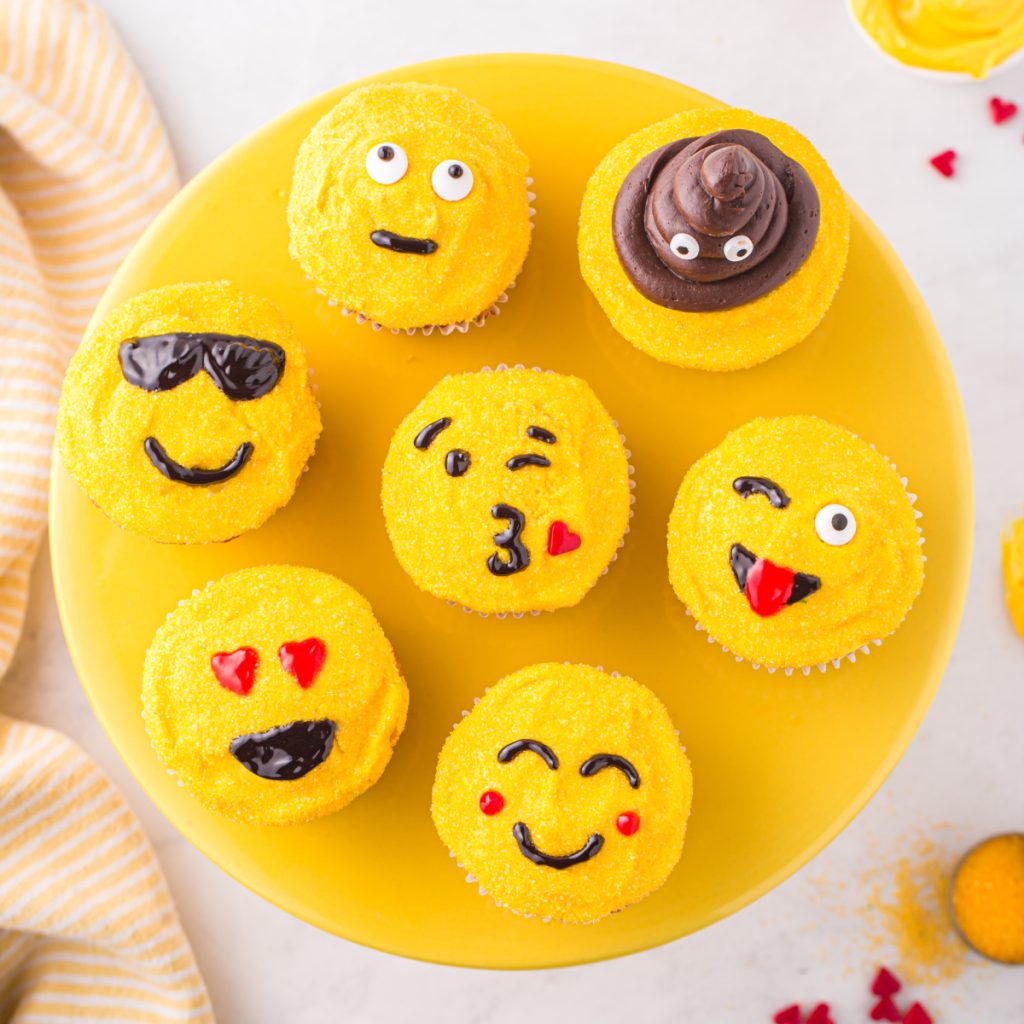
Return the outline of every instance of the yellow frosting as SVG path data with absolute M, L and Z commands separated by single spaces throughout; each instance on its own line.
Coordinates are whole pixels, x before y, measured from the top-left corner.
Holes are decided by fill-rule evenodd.
M 64 465 L 93 501 L 114 521 L 155 540 L 178 543 L 223 541 L 257 527 L 289 501 L 321 430 L 320 415 L 309 383 L 306 356 L 293 327 L 275 306 L 226 282 L 174 285 L 145 293 L 117 307 L 90 332 L 70 362 L 60 401 L 57 438 Z M 129 383 L 122 372 L 118 350 L 124 341 L 171 332 L 218 332 L 272 342 L 285 350 L 285 370 L 272 390 L 255 400 L 231 400 L 204 371 L 168 391 L 146 391 Z M 185 467 L 217 468 L 229 463 L 244 441 L 253 444 L 252 456 L 234 478 L 206 487 L 172 481 L 156 468 L 143 448 L 147 437 L 155 437 L 172 458 Z
M 578 603 L 612 560 L 627 529 L 630 510 L 629 465 L 617 427 L 588 385 L 578 378 L 528 370 L 511 369 L 452 375 L 441 380 L 405 419 L 392 439 L 383 470 L 382 499 L 388 532 L 399 562 L 421 589 L 481 612 L 521 612 L 566 607 Z M 491 514 L 498 503 L 512 506 L 526 517 L 521 539 L 529 553 L 529 565 L 512 575 L 494 575 L 487 562 L 498 551 L 494 537 L 509 527 L 509 521 Z M 556 521 L 581 538 L 577 549 L 556 555 L 548 554 L 550 530 Z M 424 451 L 413 444 L 423 427 L 444 417 L 452 421 Z M 464 475 L 453 477 L 446 472 L 446 454 L 460 448 L 472 460 Z M 513 471 L 505 464 L 518 454 L 536 454 L 549 459 L 549 467 L 529 465 Z M 527 436 L 532 425 L 554 433 L 554 444 Z
M 345 307 L 389 328 L 404 329 L 468 322 L 486 313 L 517 276 L 530 246 L 531 225 L 526 179 L 529 163 L 506 127 L 479 104 L 451 88 L 413 83 L 367 85 L 350 93 L 317 124 L 299 149 L 288 210 L 292 255 L 322 291 Z M 448 202 L 436 195 L 430 179 L 439 162 L 461 160 L 473 173 L 473 190 L 462 200 Z M 408 172 L 394 184 L 378 184 L 367 171 L 367 153 L 383 144 L 401 147 L 408 159 Z M 428 256 L 396 252 L 375 245 L 369 236 L 377 229 L 435 241 L 439 248 Z
M 1024 637 L 1024 519 L 1019 519 L 1012 524 L 1009 532 L 1003 537 L 1002 556 L 1006 603 L 1015 627 L 1020 634 Z
M 845 429 L 808 415 L 754 420 L 731 432 L 720 445 L 697 461 L 683 480 L 668 523 L 669 570 L 673 588 L 698 622 L 721 646 L 751 662 L 769 667 L 800 668 L 837 660 L 891 634 L 900 625 L 921 589 L 924 574 L 921 538 L 911 500 L 899 475 L 874 448 Z M 760 559 L 821 579 L 820 590 L 766 618 L 754 613 L 729 564 L 733 544 L 740 544 Z M 857 527 L 852 539 L 840 546 L 824 542 L 815 526 L 817 512 L 832 503 L 851 511 Z M 732 483 L 741 476 L 765 477 L 781 487 L 790 500 L 786 508 L 776 508 L 763 494 L 739 495 Z
M 230 573 L 180 604 L 160 627 L 146 655 L 142 691 L 145 725 L 159 758 L 203 804 L 216 811 L 251 823 L 284 824 L 304 821 L 337 811 L 376 782 L 386 767 L 405 722 L 409 695 L 391 647 L 365 599 L 341 580 L 313 569 L 285 566 L 260 566 Z M 333 743 L 326 759 L 299 779 L 264 779 L 245 768 L 228 749 L 233 739 L 297 722 L 323 721 L 336 723 Z M 245 647 L 256 650 L 259 661 L 253 688 L 243 695 L 222 687 L 214 673 L 210 658 Z M 311 638 L 323 640 L 327 655 L 310 687 L 303 689 L 278 659 L 281 645 Z
M 982 78 L 1024 46 L 1024 0 L 850 0 L 851 10 L 858 23 L 883 52 L 904 64 L 937 71 L 959 73 Z
M 581 210 L 578 240 L 581 274 L 617 331 L 638 348 L 663 362 L 708 370 L 732 370 L 754 366 L 794 346 L 814 330 L 830 306 L 846 266 L 849 238 L 849 211 L 842 190 L 823 159 L 805 138 L 785 124 L 737 109 L 700 109 L 683 112 L 639 131 L 616 146 L 603 159 L 587 184 Z M 806 170 L 818 192 L 821 218 L 817 238 L 808 257 L 791 278 L 757 300 L 726 310 L 707 312 L 678 311 L 658 305 L 637 291 L 621 266 L 612 235 L 612 212 L 620 187 L 632 168 L 651 152 L 669 142 L 727 129 L 750 129 L 765 136 Z
M 515 911 L 570 923 L 590 923 L 646 897 L 664 883 L 680 857 L 692 796 L 692 770 L 664 706 L 650 690 L 629 678 L 610 675 L 586 665 L 541 664 L 524 668 L 495 684 L 450 734 L 440 754 L 433 791 L 432 812 L 437 832 L 461 865 L 495 901 Z M 594 834 L 603 837 L 603 844 L 592 859 L 561 869 L 533 862 L 522 854 L 512 829 L 518 821 L 527 825 L 532 843 L 545 854 L 564 857 L 581 849 Z M 555 770 L 528 749 L 506 763 L 498 762 L 498 751 L 517 739 L 533 739 L 548 745 L 559 761 Z M 585 761 L 601 752 L 627 758 L 640 777 L 635 789 L 620 769 L 608 766 L 585 778 L 579 770 Z M 479 799 L 486 790 L 500 792 L 505 805 L 498 814 L 484 815 Z M 639 827 L 631 836 L 619 833 L 617 819 L 628 811 L 639 816 Z

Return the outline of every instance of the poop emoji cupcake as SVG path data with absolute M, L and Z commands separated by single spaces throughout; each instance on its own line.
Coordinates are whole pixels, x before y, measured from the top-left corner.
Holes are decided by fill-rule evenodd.
M 244 293 L 228 282 L 174 285 L 147 292 L 119 306 L 92 329 L 70 362 L 60 401 L 57 438 L 64 465 L 90 498 L 116 523 L 160 542 L 189 543 L 223 541 L 257 527 L 289 501 L 322 427 L 319 412 L 310 386 L 306 356 L 291 324 L 269 301 Z
M 691 769 L 666 709 L 650 690 L 634 681 L 584 665 L 541 664 L 519 670 L 493 686 L 450 734 L 439 757 L 433 791 L 432 814 L 439 835 L 459 865 L 478 880 L 482 891 L 514 912 L 570 923 L 591 923 L 647 897 L 664 883 L 681 854 L 692 795 Z
M 799 343 L 817 326 L 829 308 L 845 268 L 849 237 L 849 212 L 841 189 L 818 152 L 792 128 L 746 111 L 701 109 L 684 112 L 631 135 L 604 158 L 587 185 L 580 216 L 579 255 L 583 277 L 618 332 L 639 348 L 663 362 L 710 370 L 733 370 L 753 366 Z
M 754 420 L 736 430 L 689 470 L 679 490 L 668 526 L 669 570 L 674 590 L 703 630 L 738 658 L 773 669 L 822 668 L 879 643 L 902 623 L 922 587 L 924 559 L 914 500 L 897 472 L 874 448 L 848 431 L 810 415 Z
M 577 378 L 523 369 L 501 369 L 445 377 L 401 423 L 393 438 L 383 468 L 382 503 L 391 542 L 402 567 L 422 590 L 482 613 L 520 613 L 565 607 L 577 604 L 612 562 L 627 530 L 630 513 L 630 468 L 619 430 L 588 385 Z
M 292 255 L 327 299 L 363 320 L 397 331 L 466 329 L 494 314 L 520 271 L 530 245 L 531 216 L 527 158 L 506 128 L 479 104 L 451 88 L 413 83 L 367 85 L 350 93 L 316 125 L 299 149 L 288 210 Z
M 251 823 L 284 824 L 301 822 L 337 811 L 379 780 L 405 723 L 409 695 L 390 646 L 365 599 L 339 579 L 312 569 L 287 566 L 260 566 L 231 573 L 179 604 L 158 631 L 146 655 L 142 690 L 145 726 L 158 756 L 200 802 L 218 812 Z

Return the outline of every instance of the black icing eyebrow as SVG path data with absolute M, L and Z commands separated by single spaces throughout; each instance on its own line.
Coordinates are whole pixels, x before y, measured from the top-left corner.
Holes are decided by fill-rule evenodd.
M 515 759 L 519 754 L 525 751 L 532 751 L 541 757 L 551 770 L 559 768 L 559 761 L 553 750 L 547 745 L 542 742 L 531 739 L 519 739 L 508 744 L 499 751 L 497 758 L 500 763 L 508 763 Z
M 580 774 L 585 777 L 589 777 L 606 768 L 611 767 L 617 768 L 625 774 L 631 787 L 635 789 L 639 788 L 641 781 L 639 774 L 633 764 L 625 758 L 614 754 L 601 753 L 591 756 L 580 766 Z
M 550 431 L 540 426 L 532 425 L 528 427 L 526 432 L 528 437 L 541 441 L 546 444 L 554 444 L 557 440 L 556 436 Z
M 527 466 L 550 467 L 551 463 L 545 456 L 529 453 L 514 456 L 507 461 L 506 465 L 509 470 L 518 470 Z
M 733 480 L 733 488 L 741 497 L 746 498 L 753 494 L 760 494 L 768 498 L 771 505 L 778 509 L 785 509 L 790 503 L 790 498 L 782 488 L 773 481 L 767 478 L 752 476 L 743 476 Z
M 427 450 L 438 435 L 450 426 L 452 421 L 450 417 L 443 417 L 429 424 L 421 429 L 414 439 L 414 447 L 419 450 Z

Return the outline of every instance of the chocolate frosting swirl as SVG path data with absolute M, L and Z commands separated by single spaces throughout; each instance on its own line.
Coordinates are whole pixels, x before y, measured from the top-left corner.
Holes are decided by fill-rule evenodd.
M 728 130 L 672 142 L 649 154 L 632 169 L 620 188 L 613 210 L 613 236 L 619 260 L 634 286 L 648 299 L 670 309 L 699 312 L 734 308 L 768 293 L 792 275 L 804 261 L 815 243 L 820 217 L 819 195 L 805 170 L 761 134 L 748 130 Z

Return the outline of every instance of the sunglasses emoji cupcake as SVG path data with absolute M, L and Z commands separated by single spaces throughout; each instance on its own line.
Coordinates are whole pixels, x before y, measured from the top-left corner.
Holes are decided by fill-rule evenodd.
M 288 211 L 291 254 L 327 301 L 362 321 L 397 332 L 465 330 L 497 313 L 528 255 L 532 228 L 527 158 L 504 125 L 481 105 L 452 88 L 414 83 L 372 84 L 351 92 L 323 117 L 302 143 L 296 161 Z
M 541 664 L 521 669 L 492 686 L 450 733 L 439 756 L 433 790 L 432 815 L 438 834 L 460 866 L 478 880 L 482 892 L 516 913 L 572 924 L 593 923 L 644 898 L 663 885 L 681 856 L 693 791 L 691 768 L 666 709 L 651 691 L 633 680 L 585 665 Z
M 518 614 L 575 606 L 608 568 L 626 534 L 631 513 L 631 467 L 618 428 L 588 385 L 578 378 L 519 368 L 452 375 L 440 381 L 398 427 L 387 454 L 382 473 L 382 503 L 389 537 L 400 564 L 420 589 L 479 613 Z
M 405 724 L 409 695 L 391 647 L 365 599 L 338 578 L 313 569 L 288 566 L 259 566 L 230 573 L 179 604 L 159 629 L 146 655 L 142 690 L 145 726 L 158 757 L 199 801 L 212 810 L 249 823 L 286 824 L 302 822 L 338 811 L 380 779 Z
M 720 445 L 697 461 L 683 480 L 670 517 L 668 533 L 668 568 L 674 590 L 703 631 L 737 658 L 771 670 L 822 669 L 869 651 L 900 627 L 923 586 L 925 557 L 915 497 L 889 462 L 875 448 L 844 428 L 807 415 L 753 420 L 729 434 Z
M 185 544 L 224 541 L 257 527 L 289 501 L 321 431 L 320 413 L 310 385 L 306 355 L 291 324 L 271 302 L 244 292 L 227 282 L 172 285 L 142 294 L 115 308 L 90 331 L 70 362 L 59 405 L 57 438 L 63 463 L 92 501 L 117 524 L 157 541 Z
M 635 133 L 608 152 L 587 184 L 581 210 L 578 243 L 582 276 L 617 331 L 638 348 L 661 361 L 684 367 L 723 371 L 752 367 L 805 340 L 826 314 L 845 270 L 851 221 L 844 194 L 824 160 L 804 137 L 788 126 L 740 109 L 697 109 L 684 112 Z

